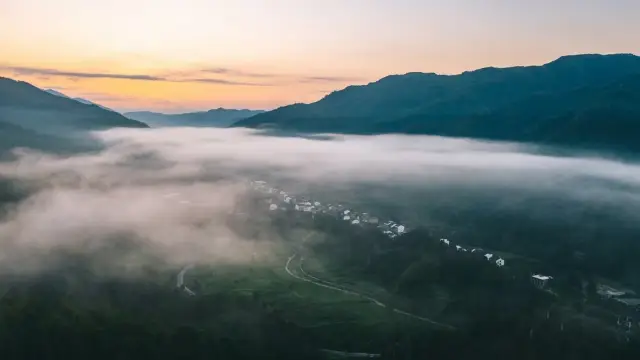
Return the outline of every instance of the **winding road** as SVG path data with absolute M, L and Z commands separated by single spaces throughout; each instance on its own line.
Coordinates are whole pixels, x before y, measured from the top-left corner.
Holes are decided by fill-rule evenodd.
M 184 277 L 187 271 L 194 267 L 192 266 L 194 265 L 187 265 L 178 273 L 176 281 L 176 286 L 179 288 L 183 288 L 186 293 L 192 296 L 197 295 L 193 291 L 186 286 L 184 284 Z
M 303 276 L 301 276 L 291 271 L 290 267 L 291 261 L 298 255 L 295 253 L 289 257 L 284 267 L 285 271 L 291 276 L 299 280 L 311 283 L 315 285 L 344 293 L 350 295 L 358 296 L 371 302 L 378 306 L 386 308 L 389 306 L 374 298 L 354 291 L 343 288 L 338 285 L 318 278 L 311 275 L 304 271 L 302 267 L 303 257 L 300 258 L 299 268 Z M 407 316 L 417 320 L 429 323 L 438 327 L 445 328 L 451 330 L 455 330 L 456 328 L 448 324 L 441 323 L 431 319 L 414 314 L 394 308 L 391 308 L 393 312 Z

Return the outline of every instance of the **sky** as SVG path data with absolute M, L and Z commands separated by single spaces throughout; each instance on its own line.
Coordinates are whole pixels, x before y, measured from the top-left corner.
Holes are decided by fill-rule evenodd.
M 330 92 L 354 84 L 365 84 L 390 74 L 400 74 L 415 71 L 453 74 L 488 66 L 539 65 L 564 55 L 582 53 L 638 53 L 640 49 L 640 0 L 547 0 L 525 1 L 488 0 L 112 0 L 99 2 L 80 0 L 0 0 L 0 75 L 30 82 L 39 87 L 55 89 L 74 97 L 82 97 L 121 111 L 146 110 L 174 113 L 222 107 L 235 108 L 269 109 L 297 102 L 313 102 Z

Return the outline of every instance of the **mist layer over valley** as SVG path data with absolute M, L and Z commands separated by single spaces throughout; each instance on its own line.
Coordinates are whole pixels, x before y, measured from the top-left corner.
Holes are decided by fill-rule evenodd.
M 322 317 L 351 317 L 349 307 L 373 309 L 365 317 L 393 317 L 383 321 L 415 321 L 405 331 L 419 331 L 413 325 L 450 329 L 481 329 L 484 323 L 473 313 L 521 314 L 530 295 L 547 312 L 559 313 L 555 330 L 576 325 L 577 310 L 567 310 L 565 300 L 550 300 L 540 290 L 522 290 L 532 271 L 543 271 L 561 279 L 553 291 L 563 299 L 579 297 L 584 284 L 614 284 L 630 289 L 639 287 L 637 258 L 640 252 L 636 239 L 640 231 L 637 209 L 640 204 L 640 166 L 633 162 L 525 144 L 407 135 L 278 137 L 253 129 L 173 128 L 152 129 L 115 129 L 91 133 L 103 150 L 65 155 L 15 148 L 10 160 L 0 163 L 4 203 L 2 210 L 0 270 L 14 290 L 18 279 L 37 279 L 60 273 L 67 279 L 79 269 L 90 276 L 84 287 L 103 289 L 102 282 L 154 283 L 171 288 L 163 279 L 185 268 L 178 283 L 200 300 L 227 297 L 247 287 L 261 301 L 284 311 L 286 318 L 299 326 L 315 328 L 318 320 L 298 318 L 289 306 L 268 294 L 290 294 Z M 373 226 L 357 226 L 322 211 L 309 216 L 291 209 L 269 210 L 274 200 L 255 193 L 250 184 L 259 179 L 297 199 L 309 199 L 404 224 L 409 231 L 390 240 Z M 508 265 L 503 269 L 474 258 L 441 253 L 437 238 L 505 258 Z M 349 305 L 342 300 L 326 314 L 291 285 L 305 278 L 301 284 L 336 299 L 364 296 L 365 304 Z M 342 345 L 320 328 L 310 332 L 309 349 L 323 347 L 384 352 L 355 338 L 351 345 Z M 588 328 L 595 333 L 603 332 L 614 312 Z M 361 318 L 354 325 L 363 336 L 387 336 L 364 329 Z M 395 315 L 377 314 L 376 304 L 393 309 Z M 511 325 L 496 325 L 495 331 L 509 331 Z M 434 332 L 428 343 L 441 342 Z
M 40 254 L 32 263 L 20 261 L 23 266 L 47 264 L 52 249 L 87 250 L 105 245 L 117 234 L 128 234 L 136 237 L 169 263 L 203 262 L 223 260 L 240 261 L 250 258 L 243 246 L 253 242 L 238 235 L 224 225 L 224 217 L 233 212 L 237 199 L 244 196 L 246 181 L 262 179 L 281 186 L 291 192 L 349 204 L 401 219 L 417 226 L 440 228 L 444 237 L 462 232 L 464 242 L 500 242 L 481 233 L 464 232 L 471 224 L 457 223 L 461 218 L 476 223 L 478 217 L 507 213 L 523 225 L 533 221 L 554 226 L 580 226 L 581 242 L 610 233 L 598 241 L 609 243 L 628 241 L 626 232 L 637 229 L 640 200 L 640 168 L 637 164 L 575 154 L 555 155 L 547 150 L 525 145 L 423 136 L 328 136 L 321 139 L 263 136 L 260 132 L 244 130 L 174 128 L 148 130 L 120 129 L 94 133 L 95 137 L 107 146 L 103 151 L 63 157 L 30 151 L 16 152 L 16 160 L 0 164 L 0 177 L 26 185 L 27 198 L 9 206 L 2 224 L 3 267 L 22 256 Z M 491 229 L 491 236 L 508 235 L 512 224 L 504 223 L 505 229 Z M 521 240 L 544 243 L 544 238 Z M 632 242 L 625 245 L 634 250 L 638 246 Z M 573 238 L 571 234 L 562 233 L 565 239 Z

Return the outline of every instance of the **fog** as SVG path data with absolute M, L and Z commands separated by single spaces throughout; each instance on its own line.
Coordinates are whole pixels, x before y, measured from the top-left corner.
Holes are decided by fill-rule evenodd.
M 0 224 L 0 268 L 5 270 L 32 271 L 55 265 L 68 254 L 89 254 L 108 249 L 120 238 L 134 239 L 136 251 L 110 258 L 110 264 L 125 268 L 145 261 L 146 256 L 167 265 L 232 263 L 239 264 L 269 258 L 277 237 L 267 242 L 241 236 L 227 225 L 226 219 L 245 190 L 242 180 L 270 179 L 297 193 L 319 188 L 354 194 L 361 186 L 383 189 L 377 194 L 396 207 L 406 205 L 398 194 L 422 194 L 411 201 L 429 203 L 428 194 L 452 194 L 475 192 L 496 200 L 513 193 L 554 198 L 558 201 L 608 208 L 613 216 L 635 221 L 640 220 L 636 210 L 640 204 L 640 165 L 584 155 L 557 156 L 545 149 L 528 145 L 421 136 L 326 136 L 321 139 L 267 136 L 257 131 L 237 129 L 163 128 L 159 129 L 113 130 L 92 134 L 105 145 L 103 151 L 64 157 L 27 150 L 16 150 L 15 161 L 0 163 L 0 177 L 28 185 L 30 194 L 25 200 L 12 206 Z

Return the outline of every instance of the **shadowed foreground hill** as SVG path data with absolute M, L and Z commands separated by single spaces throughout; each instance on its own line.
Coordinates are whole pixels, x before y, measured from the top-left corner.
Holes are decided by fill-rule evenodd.
M 421 73 L 389 76 L 364 86 L 351 86 L 331 94 L 316 103 L 291 105 L 238 122 L 234 126 L 253 127 L 269 127 L 307 132 L 328 132 L 369 134 L 393 132 L 554 143 L 622 149 L 638 151 L 640 147 L 631 137 L 640 133 L 638 92 L 640 88 L 640 57 L 628 54 L 613 55 L 587 55 L 567 56 L 541 66 L 502 68 L 487 68 L 451 76 Z
M 40 89 L 28 83 L 5 78 L 0 78 L 0 150 L 5 150 L 15 147 L 30 147 L 49 150 L 70 149 L 76 146 L 83 147 L 91 142 L 86 137 L 86 132 L 107 129 L 116 127 L 145 128 L 149 126 L 141 122 L 129 119 L 116 112 L 106 110 L 98 106 L 81 103 L 75 100 L 54 95 Z
M 202 112 L 197 112 L 178 114 L 165 114 L 145 111 L 124 113 L 124 115 L 132 119 L 141 121 L 146 123 L 153 127 L 179 126 L 202 127 L 227 127 L 240 120 L 262 113 L 263 111 L 259 110 L 237 109 L 227 109 L 220 108 Z

